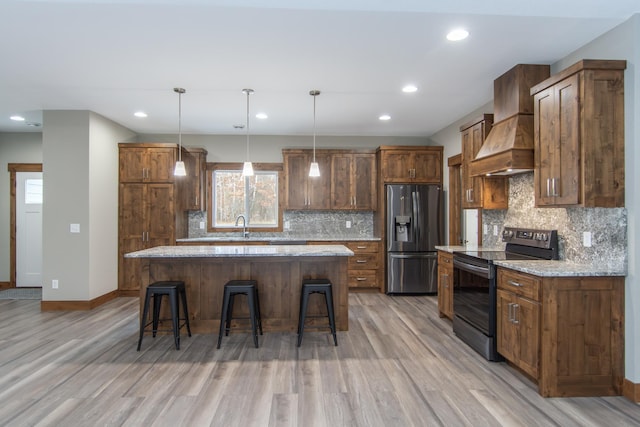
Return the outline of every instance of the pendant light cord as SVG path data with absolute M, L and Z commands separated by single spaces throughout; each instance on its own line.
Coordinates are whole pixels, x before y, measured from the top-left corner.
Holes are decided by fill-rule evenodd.
M 181 161 L 181 115 L 181 101 L 182 91 L 180 91 L 178 92 L 179 96 L 179 115 L 178 113 L 179 121 L 179 161 Z
M 314 94 L 313 97 L 313 149 L 313 161 L 315 164 L 316 160 L 316 109 L 316 98 L 317 94 Z
M 252 91 L 251 89 L 247 89 L 245 90 L 247 98 L 246 113 L 246 162 L 250 161 L 249 158 L 249 113 L 250 115 L 249 102 L 250 104 L 249 98 Z

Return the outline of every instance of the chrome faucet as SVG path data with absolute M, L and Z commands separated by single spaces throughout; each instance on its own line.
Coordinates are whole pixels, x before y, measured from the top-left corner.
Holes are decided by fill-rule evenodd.
M 245 216 L 241 214 L 242 215 L 238 215 L 235 222 L 235 226 L 238 227 L 239 221 L 242 217 L 243 225 L 243 236 L 244 238 L 248 238 L 248 234 L 249 234 L 246 228 L 246 220 Z

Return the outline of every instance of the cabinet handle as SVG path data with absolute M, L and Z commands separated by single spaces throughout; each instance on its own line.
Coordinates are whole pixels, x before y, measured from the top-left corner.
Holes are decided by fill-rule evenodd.
M 546 197 L 550 197 L 551 196 L 550 187 L 550 178 L 547 178 L 546 181 Z
M 195 205 L 198 205 L 198 196 L 196 196 L 195 199 Z
M 519 319 L 516 318 L 519 317 L 519 304 L 513 304 L 513 323 L 515 324 L 519 324 Z
M 365 281 L 368 280 L 364 277 L 357 277 L 356 280 L 359 281 Z
M 360 249 L 366 249 L 366 246 L 358 246 L 355 248 Z
M 467 191 L 469 191 L 469 202 L 473 202 L 474 200 L 473 189 L 471 188 Z
M 553 193 L 552 196 L 557 197 L 559 196 L 558 187 L 559 178 L 553 178 L 552 181 L 552 189 Z
M 356 260 L 356 263 L 362 264 L 367 263 L 367 260 Z
M 446 258 L 443 258 L 443 262 L 445 263 L 449 263 L 451 262 L 450 259 Z
M 522 287 L 523 285 L 517 282 L 511 280 L 510 279 L 507 283 L 513 286 L 518 287 Z

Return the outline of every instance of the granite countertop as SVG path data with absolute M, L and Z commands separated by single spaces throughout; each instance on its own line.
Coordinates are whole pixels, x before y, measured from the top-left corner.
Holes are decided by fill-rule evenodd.
M 209 237 L 185 238 L 177 239 L 176 242 L 184 243 L 211 242 L 268 242 L 272 241 L 281 242 L 285 242 L 290 241 L 295 242 L 318 241 L 325 241 L 329 242 L 340 241 L 379 241 L 382 239 L 378 237 L 340 237 L 336 236 L 330 237 L 296 236 L 278 237 L 269 237 L 257 236 L 253 237 L 249 234 L 249 238 L 245 238 L 241 236 L 231 236 Z
M 219 246 L 210 245 L 200 246 L 160 246 L 125 254 L 125 258 L 199 258 L 232 257 L 305 257 L 328 256 L 353 256 L 354 252 L 342 245 L 241 245 Z
M 602 264 L 587 264 L 568 261 L 548 260 L 504 260 L 502 261 L 494 261 L 495 265 L 530 274 L 542 277 L 551 277 L 606 276 L 627 276 L 626 268 L 622 267 L 617 268 Z M 436 246 L 437 250 L 445 251 L 450 253 L 464 251 L 474 251 L 478 250 L 491 251 L 503 251 L 505 248 L 495 247 L 482 247 L 475 245 L 459 246 L 452 245 L 450 246 Z
M 511 260 L 494 261 L 495 265 L 530 274 L 543 277 L 567 277 L 590 276 L 626 276 L 626 269 L 622 268 L 611 268 L 605 265 L 597 265 L 576 263 L 571 261 L 543 260 L 530 261 L 522 260 L 517 261 Z

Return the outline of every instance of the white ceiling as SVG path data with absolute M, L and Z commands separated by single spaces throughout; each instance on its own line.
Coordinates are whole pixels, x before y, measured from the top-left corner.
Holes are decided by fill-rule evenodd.
M 424 0 L 141 0 L 133 1 L 67 0 L 5 0 L 0 3 L 0 133 L 40 130 L 8 119 L 18 113 L 31 122 L 42 122 L 42 110 L 91 110 L 140 133 L 178 133 L 178 96 L 172 89 L 178 85 L 188 91 L 182 98 L 182 133 L 213 134 L 244 133 L 232 126 L 245 123 L 246 99 L 241 90 L 247 87 L 256 90 L 251 97 L 251 113 L 266 112 L 268 120 L 250 119 L 251 134 L 278 135 L 311 134 L 313 122 L 313 98 L 307 93 L 314 88 L 323 92 L 317 99 L 317 135 L 428 136 L 493 99 L 493 80 L 517 63 L 553 63 L 640 11 L 638 0 L 541 0 L 533 1 L 497 0 L 486 2 L 471 0 L 428 1 Z M 456 43 L 445 40 L 446 32 L 461 25 L 471 33 L 467 40 Z M 410 82 L 420 89 L 414 94 L 403 94 L 400 88 Z M 146 120 L 132 116 L 138 109 L 148 113 Z M 384 123 L 377 119 L 383 112 L 393 117 Z

